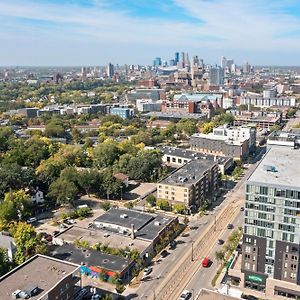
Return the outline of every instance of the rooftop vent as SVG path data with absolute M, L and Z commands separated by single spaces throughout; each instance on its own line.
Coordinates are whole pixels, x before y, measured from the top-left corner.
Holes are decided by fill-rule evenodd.
M 154 224 L 156 226 L 160 226 L 161 225 L 159 221 L 155 221 Z

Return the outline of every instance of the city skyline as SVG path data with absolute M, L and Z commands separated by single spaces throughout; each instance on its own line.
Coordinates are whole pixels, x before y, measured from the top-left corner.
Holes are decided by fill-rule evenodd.
M 196 54 L 210 64 L 218 64 L 222 55 L 232 58 L 241 66 L 246 59 L 254 65 L 300 65 L 298 55 L 300 44 L 297 39 L 300 34 L 300 5 L 296 0 L 272 1 L 247 0 L 242 2 L 234 0 L 205 1 L 201 0 L 168 0 L 161 4 L 158 0 L 144 1 L 73 0 L 53 1 L 23 0 L 12 0 L 0 3 L 0 18 L 2 25 L 0 36 L 3 43 L 0 52 L 0 65 L 33 65 L 37 66 L 54 65 L 68 66 L 83 65 L 105 65 L 109 62 L 123 64 L 151 64 L 153 57 L 173 58 L 174 51 L 188 51 L 191 57 Z

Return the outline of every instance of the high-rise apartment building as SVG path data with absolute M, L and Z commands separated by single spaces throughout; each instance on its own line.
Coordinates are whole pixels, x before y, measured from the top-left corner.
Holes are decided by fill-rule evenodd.
M 110 78 L 112 78 L 114 74 L 114 65 L 111 63 L 109 63 L 107 67 L 107 76 Z
M 244 231 L 242 251 L 242 263 L 241 270 L 243 274 L 243 287 L 257 290 L 263 292 L 269 299 L 273 299 L 276 295 L 299 299 L 300 293 L 300 270 L 299 266 L 300 252 L 300 150 L 293 147 L 284 146 L 272 146 L 247 181 L 246 186 L 245 212 L 244 219 Z
M 222 56 L 221 55 L 221 60 L 220 64 L 223 69 L 225 69 L 227 65 L 227 61 L 226 57 Z
M 179 52 L 175 52 L 175 64 L 176 66 L 179 61 Z
M 251 68 L 250 64 L 246 61 L 243 66 L 243 74 L 249 74 L 251 70 Z
M 215 67 L 211 67 L 209 71 L 209 81 L 210 85 L 217 85 L 217 86 L 225 84 L 224 83 L 224 69 L 221 67 L 217 66 Z

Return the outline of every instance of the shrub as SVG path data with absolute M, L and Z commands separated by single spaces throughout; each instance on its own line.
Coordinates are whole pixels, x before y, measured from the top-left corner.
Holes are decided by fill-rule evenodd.
M 147 196 L 146 200 L 148 204 L 152 207 L 154 207 L 156 204 L 156 197 L 152 194 L 151 194 Z

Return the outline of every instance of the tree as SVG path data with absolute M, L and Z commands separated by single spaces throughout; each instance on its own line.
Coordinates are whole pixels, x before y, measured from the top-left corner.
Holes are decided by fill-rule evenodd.
M 148 204 L 152 207 L 156 206 L 156 197 L 152 194 L 151 194 L 147 196 L 146 200 Z
M 183 119 L 177 123 L 176 127 L 179 132 L 190 136 L 195 133 L 197 129 L 196 122 L 195 120 Z
M 225 253 L 222 251 L 216 251 L 215 254 L 215 256 L 218 262 L 220 263 L 224 261 L 225 257 Z
M 214 126 L 215 128 L 215 123 L 212 121 L 210 122 L 205 123 L 201 130 L 202 133 L 207 134 L 213 131 Z
M 116 143 L 109 139 L 98 145 L 94 150 L 94 165 L 99 169 L 107 167 L 112 166 L 119 156 L 119 150 Z
M 30 196 L 23 190 L 18 190 L 18 191 L 6 193 L 4 199 L 0 205 L 0 220 L 2 227 L 6 228 L 8 224 L 14 221 L 25 219 L 31 215 L 31 205 Z
M 12 229 L 14 239 L 16 244 L 16 251 L 14 259 L 17 264 L 21 264 L 22 263 L 32 256 L 38 253 L 44 254 L 46 250 L 45 247 L 41 242 L 40 237 L 36 233 L 34 227 L 26 223 L 20 222 Z
M 119 282 L 117 282 L 116 287 L 117 288 L 115 288 L 118 294 L 122 294 L 125 290 L 125 288 L 124 284 L 123 284 Z
M 278 124 L 271 126 L 269 130 L 271 131 L 269 132 L 279 131 L 281 129 L 280 125 L 276 125 Z
M 186 208 L 184 204 L 174 204 L 173 206 L 173 210 L 178 213 L 183 214 L 185 212 Z
M 72 203 L 78 192 L 78 189 L 74 183 L 66 180 L 64 179 L 58 178 L 58 179 L 51 183 L 49 187 L 49 189 L 48 196 L 53 199 L 56 203 L 61 204 L 67 204 Z
M 11 263 L 9 260 L 7 253 L 7 249 L 1 248 L 0 249 L 0 277 L 5 274 L 9 271 L 12 264 Z
M 64 128 L 60 123 L 61 122 L 52 121 L 45 126 L 45 130 L 44 132 L 45 136 L 50 137 L 64 137 L 65 133 L 65 129 Z
M 159 208 L 159 209 L 163 210 L 168 211 L 172 208 L 171 207 L 168 201 L 163 199 L 158 199 L 156 202 L 156 203 Z
M 85 191 L 85 192 L 89 197 L 90 193 L 96 192 L 100 192 L 101 184 L 100 179 L 100 175 L 98 171 L 99 170 L 83 170 L 79 172 L 78 171 L 77 181 L 80 188 Z
M 108 211 L 109 210 L 111 206 L 109 201 L 105 201 L 101 203 L 100 206 L 103 210 Z

